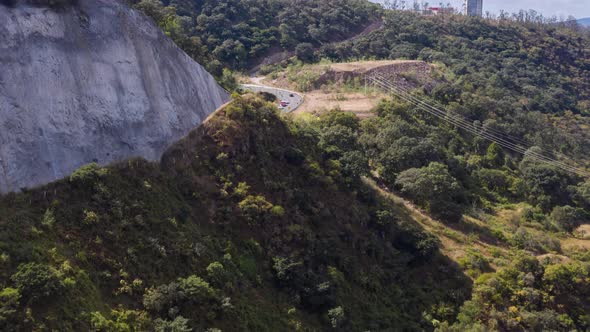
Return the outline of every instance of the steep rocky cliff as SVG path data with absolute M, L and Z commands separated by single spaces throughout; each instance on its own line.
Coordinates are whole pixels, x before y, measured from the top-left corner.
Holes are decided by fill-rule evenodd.
M 177 47 L 146 17 L 115 0 L 79 0 L 76 5 L 57 9 L 34 7 L 20 3 L 14 6 L 0 5 L 0 194 L 47 183 L 68 175 L 81 165 L 92 162 L 103 164 L 137 156 L 156 161 L 170 144 L 183 136 L 228 99 L 228 95 L 202 67 L 191 59 Z

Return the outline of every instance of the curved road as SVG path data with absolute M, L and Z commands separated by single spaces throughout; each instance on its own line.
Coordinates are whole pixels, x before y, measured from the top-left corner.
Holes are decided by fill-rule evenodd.
M 241 87 L 245 90 L 256 92 L 266 92 L 274 95 L 278 98 L 276 104 L 279 109 L 286 112 L 291 112 L 298 108 L 303 102 L 303 96 L 297 92 L 276 88 L 259 84 L 242 84 Z M 285 107 L 280 106 L 281 101 L 285 101 L 289 104 Z

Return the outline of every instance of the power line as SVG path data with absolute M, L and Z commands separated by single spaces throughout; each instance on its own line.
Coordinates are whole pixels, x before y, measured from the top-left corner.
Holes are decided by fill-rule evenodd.
M 476 127 L 463 119 L 456 117 L 449 117 L 450 114 L 435 108 L 428 104 L 406 93 L 401 92 L 394 86 L 390 85 L 386 82 L 375 79 L 383 87 L 397 93 L 398 97 L 402 97 L 407 101 L 412 103 L 423 110 L 433 115 L 453 124 L 478 136 L 497 143 L 505 148 L 524 154 L 531 156 L 538 160 L 552 164 L 554 166 L 571 172 L 578 173 L 580 170 L 561 162 L 539 154 L 533 151 L 529 151 L 526 147 L 519 146 L 504 140 L 494 135 L 488 133 L 482 132 Z
M 378 77 L 379 82 L 384 85 L 386 85 L 388 89 L 391 89 L 400 94 L 403 92 L 404 95 L 416 102 L 424 106 L 429 108 L 433 111 L 446 117 L 455 115 L 451 120 L 455 122 L 460 122 L 456 125 L 465 126 L 469 128 L 469 129 L 477 131 L 477 135 L 488 135 L 492 136 L 497 139 L 502 140 L 503 143 L 510 144 L 517 148 L 524 149 L 526 150 L 528 148 L 513 143 L 502 137 L 497 137 L 495 132 L 487 133 L 485 128 L 481 128 L 481 129 L 457 115 L 449 112 L 438 109 L 432 106 L 413 96 L 406 91 L 401 88 L 397 87 L 391 83 L 384 79 Z
M 493 128 L 482 128 L 483 130 L 491 132 L 493 134 L 499 135 L 507 140 L 512 141 L 523 146 L 527 146 L 529 143 L 522 139 L 511 135 L 501 131 L 501 130 Z M 575 161 L 560 152 L 552 151 L 552 154 L 554 154 L 575 164 Z M 411 91 L 400 86 L 397 86 L 397 88 L 407 93 L 408 94 L 412 95 Z M 446 107 L 436 101 L 431 101 L 433 105 L 437 105 L 443 109 Z M 474 121 L 468 118 L 463 117 L 464 120 L 469 120 Z M 386 80 L 382 75 L 377 74 L 382 78 Z M 473 126 L 478 128 L 475 125 Z M 456 115 L 459 116 L 461 115 Z
M 377 74 L 366 77 L 372 83 L 387 91 L 412 104 L 422 110 L 438 118 L 473 134 L 477 136 L 496 143 L 501 146 L 512 151 L 525 155 L 535 160 L 548 164 L 565 171 L 587 177 L 589 174 L 585 171 L 565 163 L 540 154 L 534 151 L 530 151 L 528 147 L 509 141 L 510 136 L 497 130 L 491 130 L 487 133 L 485 128 L 479 128 L 460 116 L 438 108 L 415 97 L 402 88 L 398 87 L 381 75 Z M 502 135 L 509 138 L 501 137 Z
M 407 101 L 427 112 L 431 114 L 455 125 L 476 135 L 495 142 L 504 147 L 513 151 L 529 155 L 538 160 L 549 163 L 556 167 L 579 174 L 583 171 L 561 162 L 539 154 L 533 151 L 529 151 L 526 147 L 519 146 L 504 140 L 503 139 L 485 132 L 481 133 L 479 129 L 463 119 L 455 117 L 449 118 L 449 113 L 439 110 L 408 94 L 400 91 L 390 83 L 382 81 L 374 78 L 381 86 L 383 88 L 397 93 L 398 97 L 402 97 Z
M 498 129 L 487 127 L 489 128 L 484 128 L 482 123 L 482 128 L 480 129 L 502 136 L 507 140 L 511 141 L 514 143 L 523 145 L 527 145 L 529 143 L 523 139 L 519 138 L 503 132 Z M 412 91 L 408 89 L 404 89 L 403 87 L 399 86 L 397 86 L 398 89 L 403 91 L 408 94 L 412 95 Z M 436 101 L 432 100 L 434 101 L 431 101 L 432 105 L 435 105 L 442 108 L 446 107 Z M 473 120 L 463 116 L 463 119 L 472 123 L 473 123 Z M 386 79 L 385 78 L 381 76 L 382 79 Z M 456 114 L 460 117 L 461 115 Z

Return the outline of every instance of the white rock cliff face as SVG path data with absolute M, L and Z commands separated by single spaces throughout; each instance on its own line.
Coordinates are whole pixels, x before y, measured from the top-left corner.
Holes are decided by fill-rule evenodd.
M 140 157 L 157 161 L 168 146 L 186 134 L 229 98 L 227 94 L 205 70 L 177 47 L 145 16 L 115 0 L 80 0 L 76 7 L 57 10 L 19 5 L 13 8 L 0 5 L 0 194 L 49 183 L 66 176 L 82 165 L 93 162 L 103 165 L 133 157 Z

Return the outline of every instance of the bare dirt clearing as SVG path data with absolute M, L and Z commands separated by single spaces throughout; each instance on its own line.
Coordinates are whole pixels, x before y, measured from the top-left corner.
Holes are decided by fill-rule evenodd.
M 372 117 L 372 110 L 388 95 L 370 87 L 366 88 L 364 77 L 373 73 L 378 73 L 384 76 L 393 77 L 402 87 L 411 88 L 425 84 L 430 81 L 431 65 L 421 61 L 407 60 L 383 60 L 381 61 L 364 61 L 344 63 L 332 63 L 328 62 L 310 65 L 298 64 L 290 66 L 280 71 L 271 73 L 266 77 L 250 77 L 251 81 L 265 86 L 298 91 L 305 93 L 304 103 L 293 113 L 319 113 L 333 109 L 339 109 L 343 111 L 355 113 L 360 118 Z
M 373 69 L 402 64 L 421 64 L 425 62 L 414 60 L 379 60 L 377 61 L 366 61 L 343 63 L 337 63 L 329 65 L 331 69 L 335 71 L 346 72 L 366 72 Z
M 365 75 L 370 75 L 373 73 L 377 73 L 392 80 L 406 88 L 414 88 L 428 83 L 431 73 L 432 66 L 422 61 L 410 60 L 381 60 L 379 61 L 366 61 L 342 63 L 323 63 L 308 65 L 291 66 L 282 71 L 275 72 L 266 77 L 262 82 L 267 85 L 304 92 L 308 92 L 319 89 L 324 86 L 340 85 L 357 81 L 356 84 L 363 84 Z
M 317 112 L 315 113 L 320 113 L 334 109 L 339 109 L 346 112 L 351 112 L 355 114 L 360 118 L 367 118 L 373 115 L 372 109 L 376 107 L 381 99 L 386 98 L 386 94 L 376 94 L 372 93 L 366 94 L 360 92 L 348 93 L 324 93 L 318 90 L 316 90 L 306 94 L 304 103 L 293 113 L 295 114 L 307 112 L 308 113 Z
M 575 237 L 569 237 L 561 240 L 562 247 L 566 250 L 577 249 L 575 248 L 586 249 L 590 249 L 590 225 L 582 225 L 574 231 Z

